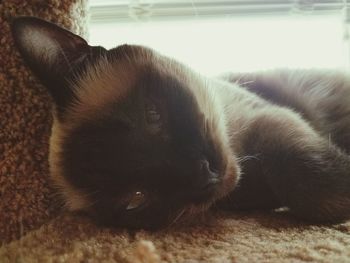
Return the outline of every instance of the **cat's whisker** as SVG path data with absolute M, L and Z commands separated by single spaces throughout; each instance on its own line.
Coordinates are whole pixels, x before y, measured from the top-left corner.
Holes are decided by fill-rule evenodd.
M 66 55 L 60 44 L 58 43 L 59 42 L 54 40 L 55 44 L 56 44 L 59 51 L 62 55 L 69 68 L 70 71 L 73 72 L 73 68 L 70 61 Z
M 208 119 L 205 119 L 204 122 L 204 134 L 207 135 L 208 133 L 208 127 L 209 123 L 208 125 Z
M 91 208 L 92 207 L 100 201 L 99 199 L 93 199 L 95 200 L 90 201 L 87 208 Z
M 248 155 L 236 158 L 236 159 L 238 163 L 242 163 L 249 160 L 253 159 L 256 160 L 261 160 L 256 156 L 260 155 L 258 154 L 254 155 Z
M 178 222 L 180 218 L 184 215 L 187 209 L 186 207 L 180 211 L 175 217 L 171 223 L 170 222 L 169 226 L 173 226 L 176 222 Z
M 243 86 L 249 84 L 256 82 L 254 81 L 247 81 L 239 83 L 239 85 Z
M 86 197 L 90 198 L 101 192 L 101 191 L 97 189 L 94 191 L 86 192 L 83 194 L 81 195 L 84 197 Z
M 237 85 L 240 85 L 241 78 L 242 80 L 244 78 L 244 74 L 242 74 L 239 76 L 234 80 L 230 79 L 233 77 L 231 76 L 229 77 L 229 81 L 233 81 L 231 82 Z

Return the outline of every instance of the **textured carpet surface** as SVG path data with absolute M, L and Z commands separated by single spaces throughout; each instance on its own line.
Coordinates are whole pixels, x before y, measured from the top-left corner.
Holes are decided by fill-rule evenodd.
M 222 263 L 233 262 L 350 262 L 350 222 L 331 226 L 309 226 L 293 220 L 284 215 L 253 213 L 246 214 L 238 213 L 224 213 L 220 212 L 213 215 L 207 223 L 202 223 L 197 226 L 178 226 L 171 229 L 152 233 L 141 231 L 136 232 L 123 230 L 98 228 L 85 218 L 69 215 L 61 215 L 39 229 L 28 234 L 19 241 L 15 241 L 0 248 L 0 262 L 117 262 L 140 263 L 179 262 L 189 263 L 208 262 Z
M 24 15 L 34 15 L 62 25 L 82 35 L 85 31 L 86 4 L 84 0 L 0 0 L 0 7 L 0 243 L 6 241 L 17 238 L 22 234 L 38 226 L 53 214 L 52 201 L 52 191 L 49 186 L 47 169 L 48 139 L 51 124 L 50 101 L 46 92 L 36 81 L 24 65 L 13 45 L 9 24 L 15 16 Z
M 48 140 L 51 122 L 50 111 L 50 101 L 44 89 L 27 70 L 14 48 L 9 29 L 9 22 L 15 15 L 35 15 L 62 25 L 80 34 L 84 34 L 85 30 L 86 5 L 85 0 L 65 0 L 61 1 L 49 0 L 0 0 L 0 244 L 0 263 L 15 262 L 114 262 L 141 263 L 178 262 L 196 263 L 201 262 L 350 262 L 350 222 L 331 226 L 309 226 L 291 219 L 282 214 L 236 213 L 214 212 L 195 226 L 178 226 L 158 232 L 132 231 L 114 229 L 98 228 L 85 217 L 57 212 L 54 205 L 54 196 L 49 186 L 47 167 Z

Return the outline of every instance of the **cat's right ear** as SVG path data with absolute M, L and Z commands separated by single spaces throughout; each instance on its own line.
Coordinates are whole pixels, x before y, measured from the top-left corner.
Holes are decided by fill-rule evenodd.
M 12 21 L 12 32 L 14 41 L 22 56 L 27 64 L 47 88 L 54 100 L 57 106 L 62 108 L 66 105 L 68 101 L 73 95 L 73 93 L 69 86 L 62 82 L 84 61 L 91 55 L 96 47 L 89 46 L 85 40 L 69 31 L 54 24 L 38 18 L 32 17 L 18 17 Z

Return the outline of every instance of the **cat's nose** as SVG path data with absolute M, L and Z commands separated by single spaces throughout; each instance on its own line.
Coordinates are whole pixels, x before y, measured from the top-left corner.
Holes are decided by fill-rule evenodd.
M 206 160 L 200 160 L 197 165 L 197 172 L 195 176 L 196 177 L 195 182 L 195 188 L 198 193 L 203 194 L 207 193 L 213 190 L 213 189 L 219 182 L 219 177 L 218 173 L 212 170 L 208 161 Z

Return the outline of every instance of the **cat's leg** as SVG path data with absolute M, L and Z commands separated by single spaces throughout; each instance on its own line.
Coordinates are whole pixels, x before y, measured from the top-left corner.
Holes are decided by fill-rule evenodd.
M 264 186 L 263 194 L 268 194 L 259 199 L 256 193 L 249 192 L 241 193 L 241 198 L 246 194 L 255 200 L 258 207 L 269 206 L 287 206 L 295 216 L 312 221 L 327 221 L 342 220 L 350 217 L 350 157 L 346 153 L 316 132 L 295 113 L 279 108 L 276 112 L 263 113 L 252 122 L 243 143 L 247 153 L 257 158 L 257 165 L 261 171 L 255 170 L 260 175 L 248 173 L 242 175 L 250 178 L 252 185 L 256 184 Z M 235 199 L 235 191 L 229 199 L 232 204 L 239 202 L 239 198 Z M 247 187 L 247 191 L 254 190 L 254 187 Z M 267 199 L 264 204 L 263 199 Z
M 239 159 L 241 170 L 241 176 L 233 192 L 232 192 L 225 198 L 219 201 L 215 206 L 221 209 L 232 210 L 249 210 L 272 209 L 281 207 L 282 205 L 275 194 L 274 194 L 262 173 L 262 169 L 260 157 L 261 154 L 249 153 L 240 158 Z

